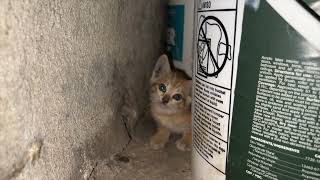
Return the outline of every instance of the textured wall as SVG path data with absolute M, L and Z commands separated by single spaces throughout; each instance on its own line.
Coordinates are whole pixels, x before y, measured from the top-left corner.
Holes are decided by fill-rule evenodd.
M 35 180 L 56 179 L 87 179 L 98 159 L 105 158 L 123 149 L 129 140 L 123 120 L 129 127 L 143 111 L 146 101 L 146 88 L 148 77 L 155 59 L 160 53 L 162 32 L 164 25 L 165 1 L 158 0 L 9 0 L 0 0 L 0 179 L 31 179 Z

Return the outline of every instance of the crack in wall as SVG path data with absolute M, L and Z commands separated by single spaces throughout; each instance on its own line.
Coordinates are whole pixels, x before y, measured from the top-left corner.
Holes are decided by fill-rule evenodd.
M 126 131 L 129 138 L 129 140 L 127 144 L 125 146 L 129 145 L 129 143 L 130 143 L 132 139 L 132 135 L 129 128 L 128 127 L 126 120 L 127 118 L 124 116 L 123 115 L 121 119 L 124 125 Z
M 95 170 L 98 165 L 98 162 L 95 162 L 95 164 L 90 173 L 87 179 L 86 177 L 85 180 L 94 180 L 95 178 L 93 175 L 93 174 Z
M 29 149 L 25 152 L 22 158 L 15 163 L 13 165 L 11 172 L 10 172 L 1 179 L 0 180 L 9 180 L 15 178 L 20 175 L 28 163 L 29 161 L 33 165 L 37 159 L 38 160 L 40 157 L 41 150 L 43 143 L 43 141 L 41 140 L 36 140 L 31 144 Z

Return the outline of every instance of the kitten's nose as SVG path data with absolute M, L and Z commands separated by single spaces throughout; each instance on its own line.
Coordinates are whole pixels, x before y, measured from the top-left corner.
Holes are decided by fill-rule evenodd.
M 170 96 L 166 95 L 162 98 L 162 103 L 165 104 L 167 104 L 169 102 L 170 98 Z

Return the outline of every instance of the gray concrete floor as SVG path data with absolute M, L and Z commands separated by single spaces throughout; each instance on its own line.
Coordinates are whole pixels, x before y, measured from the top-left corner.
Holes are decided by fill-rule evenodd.
M 138 124 L 132 140 L 124 150 L 124 151 L 114 156 L 110 159 L 99 162 L 93 171 L 90 179 L 93 180 L 191 180 L 190 152 L 182 152 L 177 149 L 176 148 L 174 143 L 178 136 L 171 137 L 170 141 L 164 149 L 160 150 L 153 150 L 149 147 L 148 142 L 149 137 L 154 133 L 155 127 L 148 117 L 147 120 Z

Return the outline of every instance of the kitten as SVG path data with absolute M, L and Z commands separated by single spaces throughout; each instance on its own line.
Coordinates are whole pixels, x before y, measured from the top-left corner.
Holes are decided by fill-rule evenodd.
M 191 143 L 192 139 L 191 130 L 191 96 L 192 80 L 188 80 L 188 78 L 182 71 L 176 70 L 171 70 L 168 58 L 166 55 L 162 55 L 158 60 L 154 68 L 152 76 L 150 80 L 151 84 L 150 95 L 151 105 L 151 113 L 158 126 L 157 131 L 150 139 L 150 144 L 153 149 L 159 149 L 164 147 L 168 140 L 171 133 L 175 133 L 182 134 L 182 138 L 176 142 L 176 146 L 179 150 L 186 151 L 191 149 Z

